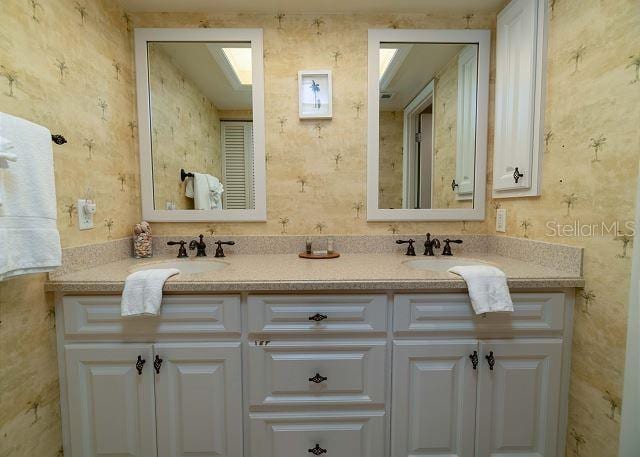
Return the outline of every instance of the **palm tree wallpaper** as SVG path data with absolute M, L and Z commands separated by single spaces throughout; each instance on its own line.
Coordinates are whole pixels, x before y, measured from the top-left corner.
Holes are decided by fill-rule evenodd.
M 128 123 L 136 119 L 133 59 L 130 31 L 134 27 L 199 27 L 203 21 L 214 27 L 261 27 L 269 54 L 265 67 L 266 149 L 271 158 L 267 175 L 268 221 L 263 224 L 215 223 L 220 234 L 312 234 L 316 220 L 327 225 L 323 233 L 366 234 L 392 234 L 388 223 L 366 222 L 366 107 L 356 110 L 355 105 L 366 99 L 366 33 L 368 28 L 465 28 L 468 22 L 461 14 L 366 15 L 355 21 L 351 15 L 299 15 L 284 11 L 280 20 L 274 14 L 210 15 L 171 13 L 126 13 L 112 0 L 39 0 L 35 12 L 30 0 L 4 0 L 0 25 L 0 58 L 0 105 L 3 111 L 31 119 L 65 134 L 70 143 L 54 149 L 60 232 L 65 247 L 123 239 L 140 219 L 136 140 Z M 544 155 L 542 197 L 501 201 L 508 211 L 507 236 L 523 237 L 523 220 L 531 220 L 526 235 L 532 239 L 567 243 L 585 247 L 584 273 L 590 292 L 599 298 L 587 313 L 576 313 L 567 456 L 599 457 L 616 455 L 620 407 L 624 405 L 622 382 L 627 291 L 629 284 L 630 254 L 621 257 L 625 241 L 612 234 L 597 237 L 550 239 L 545 231 L 547 220 L 592 222 L 628 219 L 634 214 L 635 188 L 620 181 L 635 182 L 640 148 L 637 135 L 619 121 L 620 112 L 632 112 L 640 103 L 640 83 L 632 83 L 637 77 L 637 32 L 639 26 L 635 0 L 558 0 L 550 22 L 545 131 L 553 130 L 552 153 Z M 11 281 L 10 287 L 0 283 L 0 308 L 16 302 L 20 309 L 2 316 L 0 341 L 16 341 L 27 333 L 31 338 L 19 347 L 19 358 L 26 361 L 36 375 L 26 382 L 15 364 L 0 369 L 7 397 L 17 399 L 0 419 L 0 436 L 10 455 L 55 456 L 60 448 L 56 358 L 47 297 L 42 293 L 43 274 Z M 293 71 L 310 68 L 333 68 L 334 118 L 322 124 L 320 140 L 312 122 L 298 119 L 298 93 Z M 78 231 L 74 211 L 66 212 L 91 184 L 101 215 L 94 230 Z M 460 222 L 396 223 L 398 233 L 460 233 Z M 205 233 L 208 224 L 180 224 L 160 223 L 153 226 L 155 235 Z M 493 28 L 495 16 L 475 13 L 468 21 L 469 28 Z M 467 234 L 493 233 L 492 220 L 466 223 Z M 174 106 L 170 116 L 177 137 L 188 117 L 185 111 L 177 120 Z M 88 168 L 85 137 L 99 145 Z M 602 136 L 607 140 L 597 150 L 599 162 L 590 162 L 596 152 L 588 141 Z M 308 176 L 314 181 L 301 194 L 297 176 Z M 61 72 L 55 61 L 63 53 L 68 71 Z M 126 169 L 128 180 L 122 192 L 118 175 Z M 337 173 L 333 156 L 339 152 L 343 156 Z M 34 425 L 32 404 L 38 401 L 38 420 Z M 570 205 L 563 198 L 572 194 L 581 198 Z M 331 51 L 339 49 L 342 55 L 337 66 Z M 122 65 L 118 81 L 115 77 L 114 60 Z M 167 77 L 165 89 L 182 82 Z M 607 394 L 616 402 L 614 420 L 610 420 L 612 405 Z M 110 228 L 100 222 L 106 218 L 114 221 Z M 39 440 L 25 440 L 24 430 Z M 166 175 L 173 175 L 168 161 Z M 75 49 L 80 36 L 84 45 Z M 171 136 L 169 128 L 160 135 Z

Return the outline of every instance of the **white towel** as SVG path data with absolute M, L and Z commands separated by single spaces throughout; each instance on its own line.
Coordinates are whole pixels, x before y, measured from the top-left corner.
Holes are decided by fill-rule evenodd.
M 194 173 L 194 208 L 197 210 L 211 210 L 211 200 L 210 196 L 208 179 L 206 174 L 198 173 Z
M 207 181 L 209 186 L 210 198 L 211 199 L 210 204 L 211 209 L 222 209 L 222 195 L 225 189 L 219 179 L 211 175 L 207 175 Z
M 4 137 L 0 136 L 0 169 L 5 169 L 9 168 L 9 162 L 17 162 L 17 156 L 14 152 L 14 147 L 13 143 Z
M 46 128 L 17 117 L 0 112 L 0 134 L 5 163 L 9 167 L 0 169 L 0 199 L 3 203 L 0 207 L 0 280 L 23 274 L 50 271 L 61 265 L 61 252 L 60 239 L 56 224 L 57 214 L 51 133 Z M 15 163 L 7 163 L 13 160 L 15 154 Z
M 194 199 L 194 209 L 201 210 L 222 209 L 222 194 L 224 189 L 218 178 L 208 174 L 198 173 L 193 172 L 194 177 L 186 179 L 185 196 Z
M 148 315 L 154 316 L 158 315 L 162 300 L 162 291 L 164 284 L 168 278 L 181 272 L 177 269 L 151 269 L 134 272 L 126 278 L 125 285 L 121 300 L 121 316 Z
M 189 198 L 194 198 L 194 188 L 193 177 L 187 177 L 185 180 L 185 196 Z
M 472 306 L 477 315 L 489 312 L 513 312 L 514 309 L 507 283 L 506 276 L 501 270 L 495 267 L 482 265 L 475 265 L 471 266 L 458 266 L 450 268 L 448 271 L 462 277 L 467 284 Z

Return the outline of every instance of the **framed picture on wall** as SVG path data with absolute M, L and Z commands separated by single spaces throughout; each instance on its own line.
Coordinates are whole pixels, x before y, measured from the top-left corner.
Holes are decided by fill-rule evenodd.
M 314 71 L 304 70 L 298 72 L 299 90 L 299 117 L 302 119 L 327 119 L 332 117 L 332 79 L 330 70 L 316 70 Z

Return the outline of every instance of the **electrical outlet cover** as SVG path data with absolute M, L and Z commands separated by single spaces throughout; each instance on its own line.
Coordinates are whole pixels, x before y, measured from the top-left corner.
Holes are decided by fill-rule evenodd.
M 88 213 L 85 209 L 88 200 L 80 199 L 77 202 L 77 210 L 79 225 L 79 230 L 86 230 L 94 228 L 93 214 Z
M 502 208 L 498 208 L 496 212 L 496 231 L 499 232 L 506 232 L 506 209 Z

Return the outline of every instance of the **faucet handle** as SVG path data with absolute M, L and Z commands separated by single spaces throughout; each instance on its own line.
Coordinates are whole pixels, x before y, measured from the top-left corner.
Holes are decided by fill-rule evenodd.
M 181 258 L 188 257 L 188 255 L 185 247 L 186 241 L 182 240 L 179 241 L 169 241 L 168 240 L 167 245 L 171 246 L 174 245 L 180 245 L 178 252 L 178 256 L 176 257 Z
M 451 240 L 453 239 L 446 239 L 442 241 L 445 243 L 443 250 L 442 255 L 451 256 L 452 256 L 452 253 L 450 243 L 454 243 L 459 244 L 463 243 L 463 240 L 459 239 Z
M 396 240 L 396 244 L 408 244 L 407 251 L 405 255 L 410 256 L 415 256 L 415 250 L 413 244 L 414 242 L 415 244 L 415 240 L 411 239 L 407 240 Z
M 214 243 L 217 245 L 216 251 L 214 257 L 225 257 L 224 251 L 223 250 L 222 245 L 227 245 L 231 246 L 235 245 L 235 241 L 224 241 L 218 240 Z

